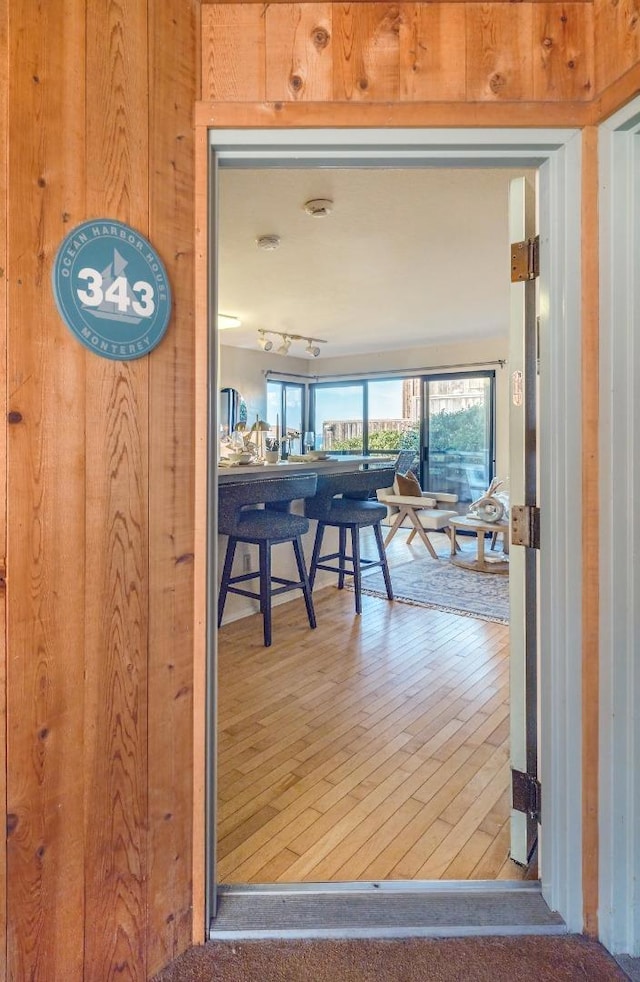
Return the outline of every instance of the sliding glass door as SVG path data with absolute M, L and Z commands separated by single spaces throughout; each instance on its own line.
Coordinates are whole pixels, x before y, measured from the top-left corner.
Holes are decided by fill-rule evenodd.
M 480 497 L 486 490 L 495 471 L 494 448 L 494 392 L 495 376 L 492 371 L 454 375 L 432 376 L 424 379 L 423 399 L 422 478 L 423 488 L 457 494 L 461 503 L 468 503 Z
M 315 448 L 337 453 L 393 454 L 406 449 L 416 449 L 416 463 L 421 462 L 421 486 L 429 490 L 455 493 L 463 505 L 480 497 L 487 488 L 495 472 L 494 414 L 495 372 L 488 370 L 481 372 L 384 379 L 368 379 L 311 384 L 310 389 L 311 421 L 315 436 Z

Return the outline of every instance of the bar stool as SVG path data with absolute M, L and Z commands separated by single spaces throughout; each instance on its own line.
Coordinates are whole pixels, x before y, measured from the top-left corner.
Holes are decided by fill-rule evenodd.
M 315 629 L 316 621 L 309 580 L 301 543 L 301 536 L 309 530 L 309 522 L 306 517 L 289 513 L 292 500 L 307 498 L 315 493 L 317 476 L 311 474 L 263 480 L 251 480 L 245 483 L 223 484 L 219 487 L 218 531 L 229 536 L 219 593 L 218 610 L 218 628 L 221 624 L 227 593 L 233 593 L 259 600 L 263 621 L 264 645 L 271 646 L 271 597 L 295 589 L 303 590 L 309 625 Z M 299 578 L 294 580 L 271 575 L 271 549 L 274 544 L 292 542 Z M 239 542 L 257 544 L 259 548 L 259 570 L 231 576 L 236 546 Z M 259 593 L 235 585 L 257 577 L 260 581 Z
M 305 500 L 305 515 L 318 520 L 309 577 L 312 589 L 314 584 L 317 570 L 322 569 L 338 573 L 338 589 L 343 589 L 345 576 L 353 576 L 356 614 L 362 614 L 362 589 L 361 578 L 362 570 L 377 566 L 382 568 L 388 599 L 393 600 L 393 593 L 381 531 L 381 522 L 387 515 L 386 506 L 368 498 L 372 491 L 393 485 L 394 471 L 391 467 L 342 474 L 319 475 L 315 497 Z M 360 551 L 360 529 L 373 526 L 379 559 L 367 559 L 362 557 Z M 320 555 L 324 533 L 326 526 L 338 527 L 339 536 L 338 552 Z M 347 554 L 347 530 L 351 531 L 351 555 Z M 339 565 L 331 564 L 336 559 Z

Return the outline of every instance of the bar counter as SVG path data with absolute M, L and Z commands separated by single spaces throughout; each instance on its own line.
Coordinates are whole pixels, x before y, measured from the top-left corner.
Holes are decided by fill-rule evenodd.
M 373 465 L 387 466 L 395 464 L 396 456 L 377 456 L 337 455 L 326 460 L 294 461 L 280 461 L 275 464 L 249 464 L 245 465 L 237 464 L 218 466 L 218 481 L 220 485 L 249 481 L 258 477 L 265 479 L 280 477 L 290 473 L 320 473 L 331 474 L 358 470 L 364 465 Z
M 219 495 L 224 496 L 225 488 L 238 483 L 273 479 L 288 475 L 309 473 L 324 474 L 346 473 L 360 470 L 363 465 L 394 466 L 396 459 L 396 454 L 389 456 L 369 456 L 343 455 L 322 461 L 282 461 L 275 464 L 257 464 L 218 466 Z M 257 601 L 230 594 L 225 607 L 224 624 L 259 612 Z M 258 569 L 259 558 L 257 545 L 243 544 L 237 550 L 234 565 L 234 574 Z M 292 578 L 295 572 L 291 550 L 285 547 L 276 549 L 273 559 L 273 570 L 276 575 Z M 315 531 L 313 527 L 303 538 L 303 547 L 308 565 L 311 556 Z M 316 579 L 316 588 L 335 582 L 335 575 L 321 570 Z M 221 535 L 218 552 L 218 581 L 226 548 L 226 537 Z M 292 503 L 292 512 L 302 514 L 304 509 L 303 501 L 297 500 Z M 338 543 L 337 532 L 333 529 L 329 529 L 324 541 Z M 295 595 L 286 594 L 275 600 L 275 605 L 293 600 Z

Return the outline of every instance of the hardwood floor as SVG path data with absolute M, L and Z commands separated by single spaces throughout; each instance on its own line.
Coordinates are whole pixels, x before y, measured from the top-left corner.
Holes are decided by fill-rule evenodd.
M 503 625 L 364 596 L 362 617 L 355 616 L 352 592 L 329 587 L 314 593 L 319 629 L 310 631 L 301 598 L 274 608 L 274 646 L 262 647 L 261 617 L 256 615 L 223 627 L 219 633 L 219 782 L 218 851 L 220 881 L 228 883 L 410 879 L 522 879 L 523 871 L 508 859 L 509 795 L 508 629 Z M 422 554 L 422 542 L 408 547 L 400 536 L 388 555 L 395 564 Z

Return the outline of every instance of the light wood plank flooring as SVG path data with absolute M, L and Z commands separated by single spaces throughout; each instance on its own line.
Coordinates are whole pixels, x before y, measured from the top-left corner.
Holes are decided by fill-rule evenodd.
M 228 883 L 416 879 L 521 879 L 524 872 L 508 859 L 509 783 L 508 629 L 502 625 L 365 596 L 362 618 L 354 614 L 352 593 L 329 587 L 314 593 L 319 628 L 310 631 L 301 599 L 274 608 L 274 644 L 265 650 L 259 614 L 222 627 L 219 636 L 219 794 L 218 839 L 219 881 Z M 389 553 L 392 563 L 405 562 L 425 548 L 420 542 L 408 547 L 400 535 Z

